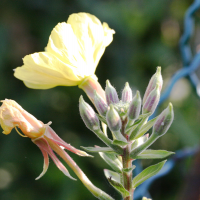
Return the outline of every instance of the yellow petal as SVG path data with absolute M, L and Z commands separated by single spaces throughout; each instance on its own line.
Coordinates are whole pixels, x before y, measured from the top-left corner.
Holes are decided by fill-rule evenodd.
M 106 23 L 101 24 L 98 18 L 93 15 L 86 13 L 71 14 L 67 22 L 59 23 L 53 30 L 51 34 L 46 48 L 46 52 L 42 52 L 29 55 L 24 58 L 24 66 L 16 68 L 14 76 L 23 81 L 27 87 L 41 89 L 48 89 L 59 85 L 68 86 L 72 86 L 80 84 L 84 79 L 90 76 L 94 76 L 97 65 L 107 46 L 109 45 L 113 38 L 114 30 L 110 29 Z
M 85 59 L 86 59 L 88 63 L 88 59 L 90 64 L 89 66 L 93 66 L 89 69 L 94 73 L 98 63 L 105 50 L 105 47 L 109 45 L 113 39 L 113 35 L 115 32 L 114 30 L 110 29 L 107 23 L 103 23 L 103 26 L 100 21 L 100 20 L 93 15 L 86 13 L 80 13 L 76 14 L 71 14 L 67 22 L 71 25 L 74 32 L 74 33 L 78 39 L 79 43 L 80 44 L 82 49 L 83 55 L 85 55 Z M 92 57 L 92 62 L 91 60 Z
M 41 53 L 37 53 L 29 55 L 24 58 L 24 65 L 21 67 L 16 68 L 15 71 L 14 76 L 21 80 L 22 80 L 30 86 L 39 85 L 41 86 L 40 89 L 47 89 L 46 85 L 53 87 L 57 86 L 58 85 L 66 85 L 68 86 L 77 85 L 81 79 L 78 76 L 79 73 L 76 68 L 74 68 L 58 59 L 57 57 L 50 53 L 46 52 L 39 52 Z
M 81 55 L 80 49 L 81 51 L 81 49 L 77 40 L 77 38 L 74 33 L 70 25 L 64 22 L 63 23 L 59 23 L 53 30 L 50 36 L 48 44 L 46 48 L 46 51 L 51 53 L 53 54 L 65 63 L 67 63 L 75 68 L 78 68 L 81 64 L 81 66 L 86 65 L 85 61 Z

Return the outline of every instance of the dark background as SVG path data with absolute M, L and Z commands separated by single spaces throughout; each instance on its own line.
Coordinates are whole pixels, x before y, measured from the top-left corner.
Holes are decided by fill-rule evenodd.
M 22 59 L 25 55 L 44 50 L 51 32 L 55 25 L 59 22 L 66 21 L 70 14 L 80 12 L 86 12 L 96 15 L 102 22 L 106 22 L 116 31 L 113 42 L 106 50 L 98 66 L 96 73 L 104 89 L 107 78 L 116 87 L 120 95 L 126 81 L 128 81 L 134 92 L 137 88 L 143 94 L 150 78 L 155 72 L 157 66 L 162 66 L 162 72 L 165 84 L 169 81 L 172 74 L 182 67 L 181 58 L 178 46 L 178 42 L 183 30 L 183 19 L 185 11 L 191 4 L 193 0 L 115 0 L 76 0 L 72 1 L 64 0 L 0 0 L 0 100 L 6 98 L 15 100 L 26 110 L 45 123 L 52 121 L 52 127 L 61 138 L 77 148 L 84 146 L 102 145 L 95 135 L 86 128 L 80 117 L 78 109 L 78 99 L 81 94 L 89 102 L 85 94 L 77 87 L 58 87 L 47 90 L 37 90 L 26 88 L 23 82 L 13 77 L 13 69 L 23 64 Z M 20 137 L 14 129 L 10 135 L 0 135 L 0 200 L 7 200 L 77 200 L 94 199 L 79 180 L 73 181 L 67 178 L 59 171 L 51 160 L 49 168 L 44 177 L 37 181 L 33 180 L 42 172 L 43 162 L 43 157 L 37 146 L 32 143 L 30 139 Z M 198 146 L 200 136 L 199 129 L 200 107 L 199 100 L 187 79 L 183 79 L 175 85 L 169 100 L 174 104 L 175 118 L 172 126 L 166 135 L 158 140 L 151 148 L 155 149 L 165 149 L 173 152 L 183 148 Z M 182 200 L 186 190 L 194 165 L 195 157 L 190 157 L 177 163 L 174 169 L 166 176 L 154 182 L 150 189 L 153 200 Z M 111 169 L 96 153 L 95 158 L 85 158 L 69 153 L 94 184 L 117 199 L 121 198 L 108 183 L 103 174 L 103 168 Z M 199 28 L 198 23 L 192 43 L 194 53 L 199 41 Z M 148 160 L 142 162 L 144 167 L 154 163 L 154 161 Z M 165 101 L 160 109 L 165 108 L 169 101 Z M 72 176 L 76 176 L 66 165 Z M 197 13 L 197 23 L 199 18 Z

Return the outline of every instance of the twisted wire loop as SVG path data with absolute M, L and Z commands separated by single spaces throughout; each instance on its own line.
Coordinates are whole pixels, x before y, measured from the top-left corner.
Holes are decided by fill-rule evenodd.
M 195 72 L 200 66 L 200 52 L 197 52 L 193 57 L 192 51 L 190 45 L 190 40 L 193 35 L 195 26 L 195 15 L 196 11 L 200 9 L 200 0 L 194 0 L 193 4 L 190 6 L 186 12 L 184 20 L 184 31 L 182 36 L 179 42 L 180 51 L 182 57 L 183 67 L 174 74 L 171 79 L 168 85 L 162 94 L 160 100 L 159 105 L 163 103 L 169 96 L 173 87 L 178 80 L 184 77 L 187 77 L 192 85 L 196 90 L 197 95 L 200 97 L 200 81 Z M 190 156 L 192 156 L 199 152 L 200 148 L 199 146 L 187 149 L 182 149 L 176 152 L 176 153 L 172 158 L 167 161 L 165 165 L 158 174 L 150 178 L 145 182 L 137 188 L 134 195 L 136 199 L 140 198 L 145 195 L 150 197 L 148 190 L 153 181 L 169 173 L 173 168 L 177 160 L 184 159 Z M 135 173 L 137 174 L 141 172 L 142 170 L 140 163 L 136 163 L 138 171 Z M 151 118 L 155 117 L 156 111 L 155 111 Z
M 189 43 L 192 36 L 193 36 L 195 25 L 195 19 L 194 14 L 195 16 L 196 11 L 200 9 L 200 0 L 194 0 L 193 4 L 190 6 L 186 12 L 184 20 L 184 31 L 182 36 L 179 42 L 179 45 L 183 63 L 183 68 L 177 71 L 172 77 L 168 85 L 162 94 L 160 100 L 159 104 L 163 103 L 169 96 L 173 87 L 178 80 L 184 77 L 188 77 L 192 85 L 196 90 L 198 96 L 200 97 L 200 83 L 199 79 L 195 73 L 195 69 L 196 71 L 200 66 L 200 52 L 198 52 L 193 57 L 192 52 L 192 51 Z

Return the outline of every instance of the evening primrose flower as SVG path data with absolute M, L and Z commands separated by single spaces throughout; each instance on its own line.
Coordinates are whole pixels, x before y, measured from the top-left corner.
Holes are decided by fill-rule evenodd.
M 9 134 L 14 127 L 18 133 L 22 136 L 31 138 L 32 142 L 36 144 L 40 149 L 44 157 L 44 161 L 43 172 L 36 179 L 40 178 L 44 175 L 48 168 L 49 160 L 48 156 L 50 156 L 58 168 L 67 176 L 73 179 L 70 175 L 68 171 L 65 167 L 59 160 L 56 156 L 53 151 L 54 151 L 59 155 L 67 160 L 69 165 L 73 160 L 69 156 L 64 150 L 64 148 L 78 155 L 83 156 L 90 156 L 83 151 L 79 150 L 68 144 L 59 137 L 50 126 L 51 122 L 46 124 L 38 120 L 32 115 L 26 111 L 18 104 L 13 100 L 9 100 L 7 99 L 2 101 L 3 103 L 0 108 L 0 124 L 3 130 L 3 134 Z M 23 135 L 19 132 L 18 127 L 22 131 Z
M 95 71 L 100 59 L 104 52 L 106 47 L 112 42 L 113 38 L 114 30 L 110 29 L 107 23 L 101 23 L 100 20 L 93 15 L 86 13 L 79 13 L 70 15 L 67 22 L 58 23 L 51 33 L 45 52 L 40 52 L 25 56 L 23 60 L 24 65 L 15 69 L 14 76 L 24 82 L 27 87 L 37 89 L 46 89 L 61 85 L 64 86 L 71 86 L 80 85 L 88 78 L 97 82 L 97 78 L 95 74 Z M 84 90 L 88 90 L 84 84 L 79 87 Z

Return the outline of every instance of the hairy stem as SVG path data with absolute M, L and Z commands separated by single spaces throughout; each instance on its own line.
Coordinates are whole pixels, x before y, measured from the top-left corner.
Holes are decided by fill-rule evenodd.
M 128 191 L 129 191 L 130 195 L 124 198 L 124 200 L 133 200 L 133 197 L 134 189 L 132 189 L 132 171 L 130 172 L 124 172 L 122 173 L 123 183 L 124 188 Z M 122 156 L 123 168 L 124 169 L 133 167 L 132 166 L 132 159 L 130 158 L 131 144 L 129 144 L 124 148 Z M 127 118 L 126 120 L 122 121 L 122 134 L 125 138 L 126 136 L 126 138 L 129 143 L 129 138 L 126 134 L 125 136 L 125 127 L 127 122 Z

